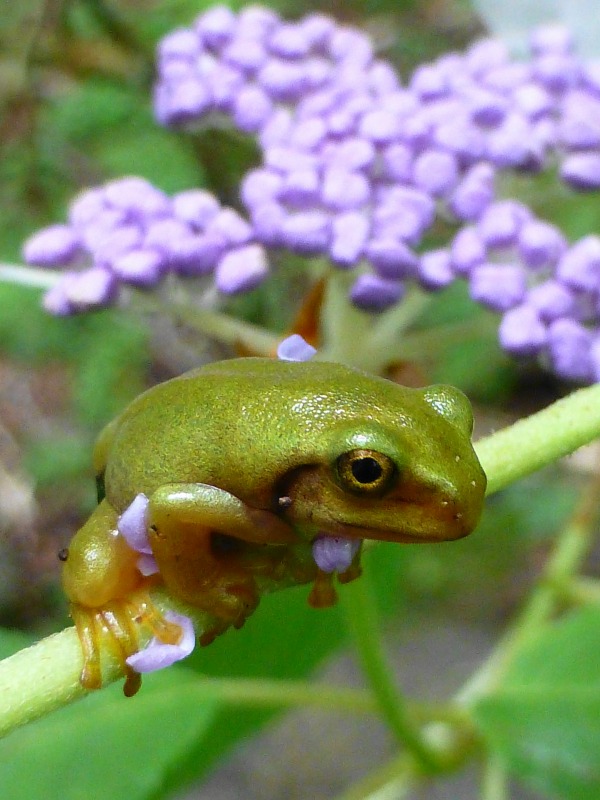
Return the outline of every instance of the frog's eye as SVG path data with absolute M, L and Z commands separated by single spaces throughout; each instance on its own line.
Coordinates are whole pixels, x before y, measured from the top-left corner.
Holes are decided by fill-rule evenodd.
M 380 494 L 389 489 L 396 476 L 397 472 L 394 462 L 387 456 L 377 451 L 366 449 L 354 449 L 343 454 L 337 459 L 336 466 L 338 477 L 343 488 L 354 493 L 365 494 Z

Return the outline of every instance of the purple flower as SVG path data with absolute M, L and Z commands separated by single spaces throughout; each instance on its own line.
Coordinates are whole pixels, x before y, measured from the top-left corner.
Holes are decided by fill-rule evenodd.
M 516 243 L 519 231 L 523 223 L 531 216 L 531 212 L 522 204 L 511 201 L 499 201 L 488 206 L 477 223 L 477 230 L 482 240 L 487 247 L 496 248 L 508 247 Z
M 118 531 L 125 539 L 128 545 L 134 550 L 140 553 L 147 554 L 151 554 L 152 550 L 148 539 L 147 526 L 147 514 L 149 502 L 148 497 L 142 493 L 139 493 L 128 507 L 118 519 L 117 526 Z
M 591 190 L 595 190 L 600 188 L 600 152 L 584 152 L 582 153 L 575 153 L 566 157 L 561 165 L 560 172 L 561 177 L 571 188 L 582 191 Z
M 168 272 L 184 276 L 200 276 L 214 271 L 217 288 L 228 294 L 253 288 L 266 276 L 268 269 L 265 251 L 256 242 L 253 228 L 237 211 L 222 207 L 210 193 L 202 190 L 186 190 L 171 198 L 141 178 L 128 177 L 88 190 L 75 198 L 69 212 L 69 224 L 51 226 L 35 234 L 24 244 L 24 254 L 29 263 L 58 267 L 79 267 L 81 272 L 70 270 L 46 295 L 43 306 L 53 314 L 65 315 L 109 305 L 117 300 L 120 283 L 147 289 L 156 286 Z
M 289 361 L 295 361 L 299 362 L 311 360 L 318 351 L 310 345 L 298 334 L 293 334 L 280 342 L 277 349 L 277 356 L 280 360 Z
M 87 311 L 111 305 L 117 297 L 117 284 L 114 274 L 101 267 L 93 267 L 79 272 L 64 272 L 60 281 L 45 294 L 43 301 L 43 305 L 46 311 L 58 316 L 64 316 L 83 311 Z
M 517 265 L 507 264 L 496 264 L 488 263 L 473 268 L 470 277 L 470 292 L 473 299 L 497 311 L 505 311 L 519 304 L 525 295 L 526 285 L 525 274 L 523 268 Z
M 59 266 L 69 264 L 78 253 L 80 245 L 79 239 L 75 231 L 68 225 L 57 224 L 48 227 L 31 236 L 23 246 L 23 257 L 27 263 L 38 266 Z
M 226 294 L 235 294 L 253 289 L 263 281 L 268 273 L 268 263 L 263 248 L 257 244 L 251 244 L 228 252 L 217 265 L 215 273 L 215 283 L 218 289 Z
M 508 311 L 503 317 L 499 329 L 499 340 L 502 348 L 512 355 L 519 356 L 530 356 L 537 355 L 546 344 L 547 340 L 546 328 L 535 309 L 528 305 L 524 304 Z
M 318 567 L 324 572 L 329 573 L 346 571 L 350 566 L 354 557 L 360 548 L 360 540 L 322 535 L 315 538 L 312 547 L 313 557 Z
M 367 215 L 356 211 L 348 211 L 334 217 L 331 224 L 332 237 L 329 252 L 330 258 L 335 265 L 341 267 L 352 267 L 357 264 L 364 252 L 365 246 L 368 240 L 370 231 L 370 221 Z
M 563 318 L 551 323 L 548 330 L 548 348 L 553 371 L 559 376 L 567 380 L 582 382 L 590 382 L 594 377 L 590 354 L 590 350 L 592 342 L 592 333 L 579 323 L 571 319 Z
M 370 274 L 359 275 L 350 292 L 351 299 L 357 307 L 367 311 L 382 311 L 397 303 L 404 295 L 405 287 L 402 282 L 383 278 Z
M 146 577 L 160 572 L 158 566 L 153 556 L 147 530 L 148 524 L 147 518 L 149 501 L 145 494 L 141 493 L 136 496 L 132 502 L 118 519 L 117 524 L 117 530 L 123 536 L 130 548 L 140 554 L 137 564 L 138 570 Z
M 137 672 L 148 673 L 165 668 L 189 656 L 195 647 L 196 639 L 193 624 L 189 617 L 172 611 L 167 611 L 164 616 L 167 621 L 180 626 L 181 630 L 181 638 L 177 644 L 166 644 L 154 637 L 144 649 L 128 657 L 125 662 Z
M 590 235 L 583 238 L 565 252 L 558 264 L 556 272 L 558 279 L 566 285 L 574 289 L 593 292 L 600 288 L 600 236 Z
M 562 233 L 554 226 L 539 220 L 529 220 L 524 222 L 518 234 L 518 247 L 519 253 L 525 264 L 532 269 L 538 269 L 544 267 L 553 267 L 566 249 L 566 241 Z
M 420 284 L 426 289 L 433 291 L 441 289 L 449 285 L 454 279 L 451 255 L 448 249 L 441 249 L 430 251 L 422 255 L 419 261 L 417 269 Z

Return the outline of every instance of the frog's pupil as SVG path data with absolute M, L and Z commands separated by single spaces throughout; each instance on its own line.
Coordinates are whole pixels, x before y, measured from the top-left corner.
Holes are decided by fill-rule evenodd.
M 355 460 L 352 464 L 352 474 L 357 481 L 362 484 L 370 484 L 376 482 L 381 476 L 383 471 L 381 465 L 373 458 L 369 457 L 366 457 Z

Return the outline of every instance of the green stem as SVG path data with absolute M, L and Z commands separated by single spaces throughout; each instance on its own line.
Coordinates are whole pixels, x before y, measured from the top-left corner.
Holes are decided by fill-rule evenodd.
M 7 264 L 0 264 L 0 282 L 4 282 L 22 285 L 37 289 L 49 289 L 56 285 L 62 277 L 60 273 L 45 269 L 28 267 L 19 265 Z
M 195 308 L 185 303 L 172 303 L 168 304 L 167 310 L 178 320 L 201 333 L 222 343 L 233 347 L 241 345 L 260 355 L 273 356 L 282 337 L 271 333 L 262 328 L 223 313 L 209 309 L 201 309 Z M 163 313 L 165 306 L 161 306 Z
M 594 527 L 598 512 L 598 494 L 600 481 L 598 476 L 594 476 L 587 487 L 575 512 L 558 539 L 537 585 L 520 614 L 483 666 L 472 676 L 458 694 L 457 699 L 462 704 L 471 705 L 476 699 L 499 683 L 506 669 L 523 646 L 556 612 L 571 581 L 581 567 L 593 541 Z
M 483 468 L 488 477 L 487 495 L 495 492 L 566 455 L 600 436 L 600 383 L 578 390 L 548 407 L 476 443 L 475 448 Z
M 439 756 L 429 745 L 421 733 L 420 729 L 409 710 L 406 699 L 397 686 L 393 675 L 388 666 L 379 629 L 378 616 L 368 581 L 367 576 L 363 575 L 361 579 L 354 582 L 345 588 L 342 594 L 342 604 L 346 613 L 346 620 L 353 637 L 364 671 L 380 709 L 382 715 L 400 743 L 408 749 L 426 772 L 436 772 L 439 767 Z
M 410 754 L 404 753 L 397 758 L 371 773 L 363 780 L 355 784 L 346 792 L 338 797 L 337 800 L 407 800 L 409 794 L 422 778 L 422 776 L 414 759 Z
M 331 270 L 327 276 L 323 306 L 320 317 L 322 327 L 321 331 L 322 341 L 317 358 L 324 361 L 332 361 L 358 367 L 365 366 L 357 361 L 365 349 L 364 344 L 357 348 L 357 341 L 364 343 L 369 335 L 372 322 L 371 315 L 354 307 L 348 300 L 348 292 L 356 275 L 337 270 Z
M 508 783 L 506 770 L 503 764 L 490 755 L 485 763 L 481 789 L 481 800 L 508 800 Z
M 379 704 L 371 692 L 319 683 L 310 683 L 302 681 L 234 678 L 202 677 L 206 694 L 220 702 L 241 706 L 278 708 L 311 706 L 319 710 L 355 714 L 380 714 Z M 411 701 L 409 705 L 409 714 L 421 724 L 436 723 L 446 723 L 450 725 L 459 725 L 469 719 L 463 710 L 453 705 L 415 702 Z

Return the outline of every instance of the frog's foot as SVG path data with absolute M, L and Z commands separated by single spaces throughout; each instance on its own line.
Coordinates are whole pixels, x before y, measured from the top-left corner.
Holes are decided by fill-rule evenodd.
M 329 573 L 319 569 L 308 597 L 308 603 L 314 608 L 327 608 L 336 604 L 337 600 L 337 595 L 333 583 L 333 579 L 334 573 Z
M 338 581 L 342 584 L 348 583 L 359 578 L 362 574 L 362 568 L 359 562 L 357 561 L 352 563 L 348 569 L 338 574 Z
M 133 696 L 141 687 L 141 675 L 126 663 L 127 658 L 140 650 L 139 626 L 147 626 L 156 638 L 167 644 L 175 644 L 180 640 L 182 633 L 180 626 L 166 620 L 145 594 L 134 599 L 115 600 L 101 608 L 91 608 L 77 604 L 71 604 L 71 612 L 82 648 L 83 658 L 83 666 L 80 677 L 80 683 L 85 689 L 92 690 L 102 688 L 101 646 L 107 647 L 116 658 L 125 676 L 124 692 L 125 696 Z

